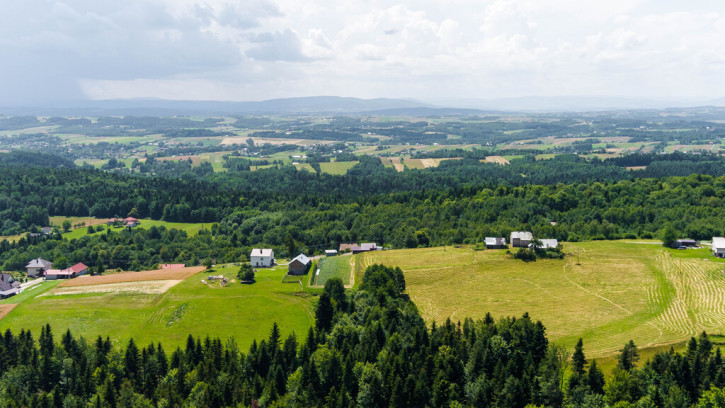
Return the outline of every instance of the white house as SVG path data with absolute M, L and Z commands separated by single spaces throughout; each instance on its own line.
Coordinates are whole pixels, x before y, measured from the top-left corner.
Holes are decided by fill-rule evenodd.
M 725 257 L 725 238 L 723 237 L 713 237 L 712 240 L 712 254 L 718 257 Z
M 250 262 L 253 267 L 270 267 L 274 265 L 274 253 L 272 249 L 260 249 L 256 248 L 251 251 L 250 257 Z

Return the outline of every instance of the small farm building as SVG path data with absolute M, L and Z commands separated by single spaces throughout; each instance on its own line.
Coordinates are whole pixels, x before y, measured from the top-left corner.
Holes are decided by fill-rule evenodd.
M 357 243 L 344 243 L 339 245 L 339 252 L 345 252 L 349 251 L 354 254 L 358 253 L 378 250 L 382 250 L 382 247 L 378 247 L 376 243 L 363 243 L 358 245 Z
M 531 232 L 525 231 L 515 231 L 511 233 L 510 238 L 510 242 L 513 247 L 528 247 L 532 240 L 533 240 L 533 236 Z
M 44 276 L 45 271 L 52 267 L 52 262 L 45 260 L 41 258 L 37 258 L 29 262 L 26 266 L 27 277 L 40 277 Z
M 485 247 L 488 249 L 503 249 L 507 248 L 506 242 L 505 238 L 501 237 L 486 237 L 485 240 Z
M 288 273 L 291 275 L 301 275 L 307 272 L 307 271 L 311 265 L 311 260 L 305 254 L 300 254 L 292 260 L 288 265 Z
M 675 248 L 679 248 L 683 247 L 688 248 L 693 248 L 698 247 L 698 244 L 696 240 L 690 239 L 679 239 L 675 241 L 674 241 L 673 245 Z
M 42 228 L 41 229 L 41 233 L 45 235 L 48 235 L 52 233 L 53 232 L 53 228 L 51 227 L 44 227 Z
M 274 253 L 272 249 L 260 249 L 256 248 L 251 251 L 250 257 L 250 262 L 253 267 L 270 267 L 274 265 Z
M 723 237 L 713 237 L 712 240 L 712 251 L 713 255 L 717 256 L 722 258 L 725 257 L 725 238 Z
M 8 297 L 13 296 L 17 294 L 21 291 L 20 283 L 13 278 L 10 274 L 6 273 L 0 273 L 0 298 L 4 299 Z
M 334 249 L 327 249 L 329 250 L 325 250 L 325 255 L 328 256 L 336 256 L 338 252 Z
M 543 249 L 555 248 L 558 247 L 558 240 L 556 239 L 540 239 L 539 242 L 541 243 L 540 248 Z
M 88 267 L 82 263 L 78 263 L 66 269 L 61 270 L 55 269 L 49 269 L 45 271 L 45 276 L 46 280 L 71 279 L 88 273 Z
M 360 246 L 356 243 L 341 243 L 339 246 L 339 252 L 347 252 L 351 251 L 353 247 L 358 247 Z

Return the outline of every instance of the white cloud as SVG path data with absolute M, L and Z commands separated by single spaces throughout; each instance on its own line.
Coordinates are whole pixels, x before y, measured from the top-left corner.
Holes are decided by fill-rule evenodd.
M 725 95 L 725 52 L 720 44 L 725 35 L 725 6 L 702 0 L 688 2 L 633 0 L 596 0 L 585 2 L 573 0 L 407 0 L 394 4 L 380 0 L 362 2 L 354 0 L 300 2 L 293 0 L 128 0 L 121 2 L 99 2 L 92 0 L 38 1 L 0 5 L 0 102 L 58 99 L 152 96 L 179 99 L 225 99 L 248 100 L 275 97 L 326 94 L 369 97 L 495 97 L 537 95 L 695 96 L 716 98 Z

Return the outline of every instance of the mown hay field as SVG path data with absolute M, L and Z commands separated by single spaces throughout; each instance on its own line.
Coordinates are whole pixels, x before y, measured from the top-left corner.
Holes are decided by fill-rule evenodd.
M 572 348 L 579 337 L 583 338 L 587 355 L 599 357 L 615 354 L 631 338 L 641 348 L 679 343 L 706 330 L 710 334 L 725 333 L 725 264 L 715 261 L 704 249 L 696 252 L 668 250 L 650 242 L 597 241 L 563 244 L 567 255 L 564 260 L 540 260 L 528 263 L 513 259 L 503 250 L 474 251 L 468 248 L 432 248 L 373 252 L 356 255 L 356 271 L 358 283 L 366 266 L 377 263 L 401 267 L 405 273 L 408 292 L 427 321 L 462 320 L 467 317 L 481 319 L 489 311 L 494 317 L 519 316 L 527 312 L 546 326 L 549 339 Z

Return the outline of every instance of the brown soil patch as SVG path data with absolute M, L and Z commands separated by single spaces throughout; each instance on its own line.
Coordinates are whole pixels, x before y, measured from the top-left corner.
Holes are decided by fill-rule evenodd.
M 485 158 L 485 162 L 489 163 L 493 163 L 505 165 L 510 164 L 508 160 L 501 156 L 488 156 Z
M 152 280 L 150 281 L 126 282 L 103 284 L 88 286 L 84 286 L 66 287 L 53 289 L 50 293 L 53 295 L 67 295 L 93 293 L 117 293 L 126 292 L 150 294 L 158 294 L 166 292 L 172 287 L 183 281 L 181 280 Z
M 19 304 L 2 304 L 4 305 L 0 305 L 0 319 L 4 318 L 7 315 Z
M 646 169 L 647 166 L 627 166 L 626 169 L 629 170 L 642 170 Z
M 58 287 L 71 287 L 110 284 L 114 283 L 165 280 L 183 280 L 206 269 L 202 266 L 190 267 L 174 269 L 155 270 L 138 272 L 125 272 L 106 275 L 94 276 L 83 276 L 65 281 L 59 284 Z

